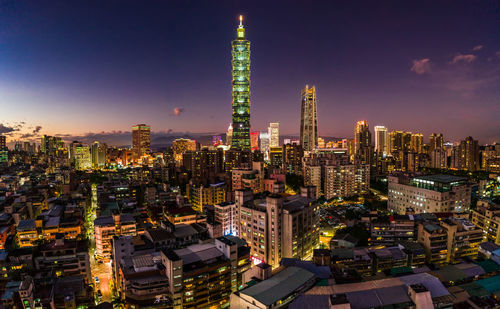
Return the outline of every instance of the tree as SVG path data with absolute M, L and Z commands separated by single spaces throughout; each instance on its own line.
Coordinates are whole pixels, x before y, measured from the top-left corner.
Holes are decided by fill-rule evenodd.
M 293 174 L 287 174 L 286 177 L 286 185 L 291 189 L 297 194 L 299 194 L 300 193 L 300 189 L 303 185 L 303 178 L 301 175 Z

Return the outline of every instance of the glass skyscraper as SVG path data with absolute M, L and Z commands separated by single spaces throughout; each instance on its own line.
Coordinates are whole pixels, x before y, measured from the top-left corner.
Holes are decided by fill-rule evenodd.
M 307 84 L 301 94 L 301 115 L 300 138 L 300 142 L 302 146 L 303 150 L 307 152 L 312 151 L 317 147 L 318 143 L 317 117 L 316 110 L 316 96 L 315 85 L 311 89 Z
M 233 125 L 232 148 L 246 151 L 250 151 L 251 147 L 250 134 L 250 42 L 245 37 L 245 29 L 242 23 L 242 16 L 240 16 L 240 23 L 237 29 L 237 38 L 232 41 L 232 117 Z

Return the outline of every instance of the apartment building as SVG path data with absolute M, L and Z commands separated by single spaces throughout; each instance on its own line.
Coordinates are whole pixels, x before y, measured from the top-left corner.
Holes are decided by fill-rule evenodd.
M 304 194 L 294 196 L 272 195 L 265 198 L 254 200 L 250 190 L 237 190 L 236 197 L 238 236 L 246 240 L 250 247 L 252 259 L 255 264 L 265 262 L 276 268 L 284 257 L 301 259 L 312 255 L 312 251 L 319 241 L 319 226 L 315 211 L 318 207 L 313 198 L 307 196 L 308 190 L 303 190 Z
M 215 239 L 215 243 L 210 243 L 193 245 L 183 249 L 161 251 L 161 258 L 169 284 L 168 292 L 174 308 L 196 308 L 207 307 L 219 308 L 227 306 L 233 289 L 238 288 L 239 276 L 250 264 L 248 248 L 233 239 L 224 237 Z
M 370 227 L 370 231 L 371 235 L 370 240 L 370 245 L 393 245 L 397 242 L 402 241 L 411 241 L 416 240 L 415 221 L 413 215 L 391 215 L 393 216 L 381 217 L 371 220 Z
M 335 197 L 349 197 L 355 195 L 367 193 L 369 189 L 370 177 L 370 167 L 366 164 L 349 164 L 347 165 L 327 165 L 323 167 L 324 171 L 323 189 L 325 198 L 328 199 Z
M 109 260 L 112 252 L 112 240 L 114 236 L 134 236 L 137 234 L 136 223 L 135 219 L 130 214 L 115 214 L 112 216 L 105 216 L 96 218 L 94 222 L 94 233 L 96 245 L 96 258 L 98 259 Z
M 34 258 L 35 269 L 48 277 L 54 275 L 58 277 L 79 276 L 83 276 L 86 283 L 90 283 L 91 281 L 90 261 L 89 260 L 88 249 L 84 241 L 66 240 L 61 233 L 57 238 L 44 244 L 39 247 L 39 255 Z
M 444 227 L 447 231 L 447 248 L 448 252 L 447 259 L 447 263 L 453 263 L 464 257 L 476 257 L 478 253 L 480 243 L 483 242 L 483 231 L 470 222 L 468 219 L 458 218 L 452 218 L 454 217 L 445 219 L 440 222 L 442 227 Z
M 186 194 L 189 201 L 192 205 L 195 210 L 201 213 L 204 205 L 213 205 L 227 201 L 227 188 L 226 184 L 222 182 L 214 184 L 197 186 L 188 184 L 186 187 Z
M 484 234 L 488 241 L 494 242 L 495 244 L 500 245 L 500 200 L 482 199 L 478 201 L 476 209 L 472 211 L 472 223 L 482 230 Z
M 259 193 L 263 192 L 263 188 L 264 170 L 262 162 L 252 162 L 252 168 L 236 168 L 232 170 L 232 190 L 236 190 L 251 189 L 255 193 Z

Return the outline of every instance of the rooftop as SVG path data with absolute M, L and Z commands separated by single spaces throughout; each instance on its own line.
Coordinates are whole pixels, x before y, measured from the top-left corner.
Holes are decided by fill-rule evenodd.
M 452 176 L 454 175 L 435 174 L 437 175 L 430 175 L 415 177 L 414 179 L 424 180 L 429 181 L 441 183 L 450 183 L 462 181 L 467 181 L 468 179 L 464 177 Z
M 29 231 L 34 230 L 36 229 L 36 225 L 34 220 L 21 220 L 18 225 L 17 228 L 18 231 Z
M 214 244 L 196 244 L 183 249 L 174 250 L 176 255 L 183 260 L 183 265 L 191 264 L 198 262 L 206 262 L 213 259 L 223 256 L 223 253 L 216 248 Z
M 301 287 L 308 281 L 314 278 L 314 274 L 302 268 L 292 266 L 287 268 L 268 279 L 240 291 L 239 293 L 250 296 L 267 306 L 269 306 L 280 300 L 284 299 Z

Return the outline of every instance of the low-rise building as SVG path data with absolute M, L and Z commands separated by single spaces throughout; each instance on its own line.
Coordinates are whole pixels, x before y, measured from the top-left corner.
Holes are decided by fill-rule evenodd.
M 52 275 L 60 277 L 83 276 L 87 283 L 91 283 L 91 275 L 88 248 L 84 241 L 69 240 L 65 240 L 62 235 L 58 235 L 58 238 L 47 242 L 39 247 L 40 255 L 35 257 L 34 260 L 35 269 L 40 273 L 48 277 Z
M 287 268 L 267 279 L 232 294 L 231 297 L 230 308 L 262 309 L 287 307 L 301 292 L 305 292 L 315 284 L 316 278 L 314 274 L 302 268 L 292 266 Z
M 394 215 L 385 217 L 379 216 L 375 219 L 372 219 L 370 223 L 370 244 L 375 245 L 393 245 L 400 241 L 411 241 L 416 240 L 415 229 L 415 221 L 413 215 Z
M 16 228 L 16 234 L 19 247 L 23 248 L 24 247 L 31 247 L 35 246 L 35 242 L 39 239 L 38 231 L 34 220 L 23 220 L 19 222 Z

